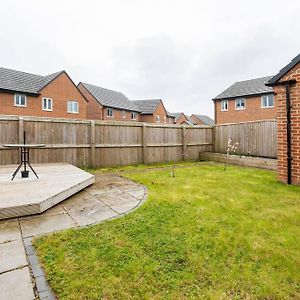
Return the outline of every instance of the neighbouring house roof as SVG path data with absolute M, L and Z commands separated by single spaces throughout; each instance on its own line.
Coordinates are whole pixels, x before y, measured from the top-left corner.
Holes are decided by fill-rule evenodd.
M 94 85 L 86 83 L 80 82 L 79 84 L 83 85 L 86 89 L 102 106 L 107 107 L 122 109 L 131 111 L 140 112 L 140 109 L 126 97 L 123 93 L 111 90 Z
M 267 77 L 263 77 L 244 81 L 236 82 L 213 99 L 213 100 L 217 100 L 245 96 L 256 95 L 261 94 L 270 93 L 274 92 L 273 88 L 265 85 L 273 76 L 265 76 Z
M 45 76 L 37 75 L 24 72 L 5 68 L 0 67 L 0 90 L 3 90 L 15 92 L 20 92 L 30 94 L 34 94 L 39 95 L 40 91 L 58 76 L 65 71 L 61 71 Z
M 194 121 L 191 119 L 190 118 L 190 117 L 186 115 L 182 112 L 175 112 L 177 113 L 172 113 L 175 117 L 175 122 L 177 122 L 182 115 L 184 116 L 185 120 L 185 122 L 189 125 L 194 125 Z
M 284 75 L 297 65 L 300 61 L 300 54 L 298 54 L 292 61 L 279 71 L 279 73 L 274 76 L 268 81 L 267 85 L 271 86 L 277 83 L 277 81 L 281 79 Z
M 207 115 L 193 114 L 193 116 L 194 116 L 201 121 L 206 125 L 214 125 L 214 120 L 208 116 Z
M 157 108 L 160 103 L 162 103 L 161 99 L 149 99 L 147 100 L 132 100 L 132 101 L 140 110 L 142 115 L 143 114 L 153 114 Z
M 189 125 L 197 125 L 197 124 L 190 116 L 186 115 L 185 116 L 188 121 Z

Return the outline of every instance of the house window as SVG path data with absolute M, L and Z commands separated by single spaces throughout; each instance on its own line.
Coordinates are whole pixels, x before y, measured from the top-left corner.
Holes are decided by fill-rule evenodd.
M 124 109 L 122 112 L 122 118 L 126 118 L 126 111 Z
M 228 100 L 222 100 L 221 103 L 221 111 L 228 111 Z
M 22 107 L 26 107 L 27 105 L 27 99 L 26 95 L 19 94 L 15 94 L 14 101 L 14 105 L 17 106 Z
M 160 116 L 158 115 L 156 115 L 156 122 L 159 123 L 160 121 Z
M 113 117 L 113 109 L 111 108 L 107 108 L 107 117 Z
M 246 105 L 246 101 L 245 98 L 237 98 L 235 101 L 235 108 L 236 110 L 240 110 L 245 109 Z
M 78 113 L 79 111 L 79 105 L 77 101 L 67 101 L 67 112 L 70 113 Z
M 268 94 L 270 95 L 265 95 L 261 97 L 261 107 L 264 108 L 274 107 L 274 95 L 272 94 Z
M 136 112 L 131 112 L 131 118 L 132 120 L 136 120 Z
M 52 111 L 52 99 L 50 98 L 42 98 L 42 110 L 47 111 Z

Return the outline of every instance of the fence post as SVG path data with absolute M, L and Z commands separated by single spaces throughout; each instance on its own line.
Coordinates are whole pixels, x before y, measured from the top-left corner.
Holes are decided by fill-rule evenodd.
M 214 154 L 215 150 L 215 145 L 216 141 L 215 137 L 216 135 L 215 130 L 216 132 L 216 127 L 217 126 L 213 125 L 212 130 L 212 151 Z
M 186 138 L 186 128 L 183 124 L 182 126 L 182 159 L 185 160 L 186 160 L 187 143 Z
M 147 129 L 147 125 L 144 123 L 143 122 L 142 133 L 142 152 L 143 160 L 143 164 L 146 165 L 148 161 L 147 156 L 147 131 L 146 133 Z
M 96 167 L 95 158 L 95 123 L 92 119 L 91 121 L 90 126 L 90 165 L 93 169 L 94 168 Z
M 19 144 L 23 144 L 24 142 L 24 134 L 23 136 L 24 132 L 24 118 L 21 116 L 19 116 L 19 129 L 18 127 L 19 131 Z

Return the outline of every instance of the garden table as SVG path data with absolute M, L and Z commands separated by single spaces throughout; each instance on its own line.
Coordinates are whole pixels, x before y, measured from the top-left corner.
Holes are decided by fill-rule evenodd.
M 19 149 L 20 151 L 20 162 L 17 168 L 14 172 L 11 180 L 13 180 L 18 172 L 22 166 L 23 165 L 24 166 L 23 171 L 21 171 L 22 178 L 28 178 L 29 172 L 26 168 L 27 164 L 37 178 L 39 178 L 37 174 L 33 168 L 30 164 L 30 155 L 29 150 L 32 149 L 45 147 L 45 144 L 27 144 L 23 143 L 25 144 L 6 144 L 2 147 L 14 149 Z

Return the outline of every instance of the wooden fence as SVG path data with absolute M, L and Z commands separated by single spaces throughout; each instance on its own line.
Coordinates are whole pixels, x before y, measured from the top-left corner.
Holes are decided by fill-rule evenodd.
M 93 167 L 122 165 L 190 160 L 198 160 L 199 152 L 212 151 L 213 127 L 209 126 L 187 126 L 167 125 L 145 124 L 139 123 L 92 121 L 86 120 L 78 121 L 74 120 L 31 117 L 5 116 L 0 116 L 0 164 L 16 164 L 19 158 L 16 150 L 4 148 L 3 144 L 15 144 L 23 142 L 23 131 L 26 131 L 26 142 L 32 144 L 46 144 L 45 148 L 31 150 L 31 162 L 38 163 L 67 162 L 82 167 Z
M 277 158 L 277 138 L 276 140 L 277 125 L 276 120 L 262 120 L 264 121 L 259 121 L 240 123 L 220 125 L 216 125 L 214 128 L 214 152 L 221 153 L 226 153 L 228 145 L 228 140 L 232 139 L 233 143 L 239 142 L 237 152 L 240 154 L 263 157 L 273 158 Z

